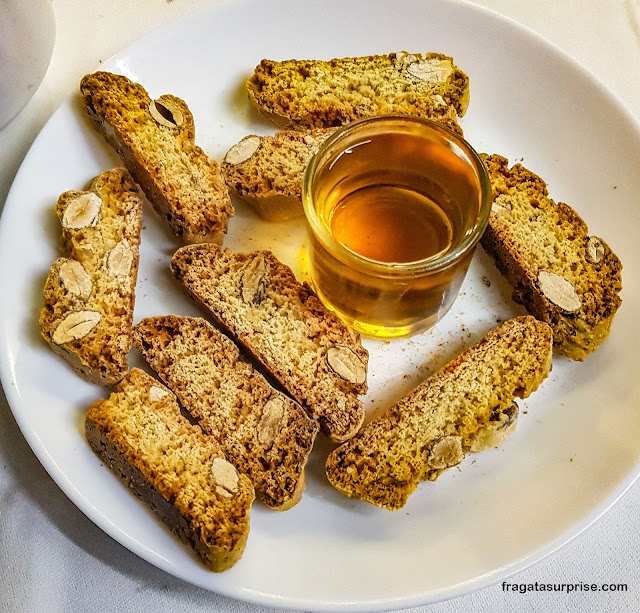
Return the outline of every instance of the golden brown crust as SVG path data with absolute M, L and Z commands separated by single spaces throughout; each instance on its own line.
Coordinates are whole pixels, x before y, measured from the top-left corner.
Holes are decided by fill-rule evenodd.
M 104 72 L 96 72 L 82 78 L 80 89 L 86 110 L 93 125 L 114 148 L 155 209 L 168 223 L 174 233 L 185 242 L 212 242 L 221 243 L 226 232 L 228 220 L 234 213 L 218 164 L 212 160 L 194 143 L 195 131 L 192 114 L 184 101 L 172 95 L 164 95 L 153 102 L 143 87 L 122 76 Z
M 215 463 L 225 464 L 225 460 L 218 444 L 181 415 L 175 396 L 159 382 L 134 367 L 108 400 L 101 400 L 90 406 L 86 414 L 85 427 L 88 442 L 100 458 L 143 500 L 155 511 L 174 533 L 190 545 L 214 573 L 227 570 L 242 556 L 249 530 L 249 509 L 254 496 L 253 488 L 247 476 L 236 473 L 231 486 L 226 489 L 220 488 L 213 477 L 212 468 Z
M 482 155 L 490 174 L 494 195 L 492 211 L 487 229 L 482 239 L 482 244 L 486 251 L 494 257 L 497 266 L 512 286 L 514 300 L 524 305 L 530 313 L 553 327 L 555 348 L 561 353 L 575 360 L 583 360 L 599 346 L 609 333 L 613 318 L 621 303 L 620 292 L 622 287 L 621 262 L 604 240 L 589 234 L 589 229 L 574 209 L 563 203 L 556 203 L 548 197 L 547 187 L 542 179 L 519 164 L 509 168 L 508 160 L 500 155 Z M 558 300 L 558 287 L 568 300 Z M 556 282 L 556 287 L 549 290 L 548 279 Z
M 510 412 L 514 397 L 524 398 L 536 390 L 551 369 L 552 333 L 548 325 L 528 315 L 505 322 L 502 326 L 491 331 L 478 343 L 460 355 L 362 430 L 358 435 L 331 453 L 326 462 L 327 478 L 339 491 L 391 510 L 402 508 L 422 478 L 434 480 L 445 469 L 460 462 L 466 452 L 479 450 L 499 444 L 505 437 L 497 436 L 488 441 L 485 435 L 487 430 L 495 432 L 494 422 L 498 421 L 509 427 L 513 421 L 502 418 Z
M 401 114 L 423 117 L 438 122 L 461 134 L 457 118 L 463 116 L 467 108 L 469 95 L 468 77 L 457 68 L 450 57 L 438 53 L 412 54 L 402 52 L 385 55 L 334 59 L 329 61 L 311 60 L 274 61 L 265 59 L 256 67 L 254 74 L 247 83 L 249 97 L 261 111 L 281 126 L 300 128 L 339 126 L 361 118 L 379 115 Z
M 368 352 L 362 347 L 358 335 L 354 336 L 338 317 L 327 310 L 307 283 L 298 283 L 291 270 L 266 250 L 245 254 L 223 250 L 213 245 L 194 245 L 179 249 L 173 256 L 171 266 L 174 274 L 184 285 L 190 294 L 208 309 L 216 324 L 225 330 L 251 354 L 281 389 L 286 390 L 305 410 L 310 417 L 318 420 L 323 431 L 338 442 L 346 440 L 358 431 L 364 419 L 364 409 L 358 395 L 366 392 L 366 371 Z M 359 382 L 353 383 L 338 375 L 328 364 L 328 350 L 337 346 L 345 347 L 354 364 L 360 367 L 364 376 Z
M 170 316 L 143 319 L 134 329 L 134 344 L 168 387 L 175 393 L 181 403 L 198 422 L 204 432 L 216 438 L 229 461 L 252 480 L 258 499 L 275 510 L 285 510 L 295 505 L 300 499 L 304 485 L 304 469 L 318 430 L 318 424 L 309 418 L 297 403 L 273 389 L 251 365 L 240 359 L 238 347 L 202 318 Z
M 62 224 L 61 256 L 51 267 L 44 289 L 44 304 L 40 317 L 41 334 L 54 351 L 66 358 L 78 373 L 89 381 L 110 385 L 122 379 L 128 370 L 127 355 L 132 343 L 132 325 L 139 254 L 142 206 L 137 187 L 125 169 L 114 169 L 96 177 L 87 192 L 69 191 L 61 195 L 56 205 L 56 212 Z
M 230 149 L 221 166 L 226 183 L 233 193 L 253 206 L 260 216 L 269 221 L 283 221 L 290 218 L 303 215 L 302 200 L 302 176 L 307 165 L 318 146 L 336 130 L 333 129 L 296 130 L 281 131 L 272 136 L 249 136 Z M 253 142 L 257 146 L 248 158 L 242 159 L 245 155 L 233 156 L 244 144 Z

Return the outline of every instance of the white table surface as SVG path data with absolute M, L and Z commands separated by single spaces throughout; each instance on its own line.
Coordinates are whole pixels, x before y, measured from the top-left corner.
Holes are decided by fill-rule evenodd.
M 272 609 L 242 603 L 196 588 L 161 571 L 135 556 L 101 531 L 70 502 L 42 468 L 20 433 L 5 399 L 0 392 L 0 613 L 39 612 L 143 612 L 152 611 L 269 613 Z M 640 611 L 640 482 L 636 483 L 608 513 L 562 549 L 509 580 L 516 583 L 628 583 L 627 592 L 542 593 L 506 594 L 499 585 L 447 602 L 411 609 L 411 613 L 432 613 L 482 611 Z M 0 211 L 22 158 L 47 119 L 68 94 L 75 91 L 81 76 L 98 68 L 99 63 L 158 26 L 216 1 L 212 0 L 53 0 L 58 27 L 53 57 L 46 78 L 26 108 L 0 134 Z M 504 14 L 542 34 L 590 69 L 640 117 L 640 0 L 482 0 L 477 3 Z

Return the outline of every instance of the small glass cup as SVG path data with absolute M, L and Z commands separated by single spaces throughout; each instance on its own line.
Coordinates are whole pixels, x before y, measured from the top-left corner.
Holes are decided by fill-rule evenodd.
M 349 325 L 366 336 L 395 337 L 414 333 L 432 326 L 444 316 L 455 300 L 478 242 L 487 225 L 491 204 L 491 187 L 486 169 L 475 151 L 464 139 L 434 122 L 413 117 L 385 116 L 357 121 L 335 132 L 321 145 L 308 164 L 303 178 L 302 199 L 310 236 L 309 257 L 311 279 L 320 298 Z

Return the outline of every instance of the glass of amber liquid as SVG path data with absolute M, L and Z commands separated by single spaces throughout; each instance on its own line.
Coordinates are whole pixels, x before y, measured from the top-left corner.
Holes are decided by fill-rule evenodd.
M 311 279 L 320 298 L 349 325 L 365 335 L 380 337 L 404 336 L 428 328 L 440 320 L 453 304 L 466 273 L 476 246 L 488 222 L 491 203 L 491 188 L 486 169 L 473 148 L 461 137 L 431 121 L 411 117 L 385 116 L 356 121 L 332 134 L 315 153 L 304 174 L 302 192 L 310 239 L 309 254 Z

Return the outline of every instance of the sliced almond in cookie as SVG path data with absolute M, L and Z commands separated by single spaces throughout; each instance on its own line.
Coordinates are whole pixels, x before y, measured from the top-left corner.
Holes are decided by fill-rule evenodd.
M 216 492 L 225 497 L 229 497 L 238 492 L 239 476 L 234 466 L 226 460 L 222 458 L 214 458 L 211 469 L 211 475 L 216 487 Z
M 588 239 L 586 250 L 586 258 L 590 263 L 596 264 L 600 262 L 604 256 L 605 252 L 605 248 L 603 243 L 601 239 L 597 237 L 593 236 Z
M 68 292 L 77 296 L 82 300 L 87 300 L 91 294 L 92 288 L 91 278 L 81 263 L 75 260 L 66 260 L 60 264 L 58 271 L 59 276 L 65 288 Z
M 439 470 L 449 468 L 458 465 L 464 459 L 465 455 L 463 450 L 461 436 L 445 436 L 435 441 L 430 450 L 427 460 L 427 465 L 432 469 Z
M 260 420 L 257 427 L 257 437 L 260 443 L 265 445 L 272 444 L 276 437 L 281 425 L 281 422 L 285 414 L 285 406 L 283 398 L 279 395 L 271 398 L 265 403 Z
M 107 259 L 107 267 L 110 273 L 116 276 L 125 277 L 129 275 L 133 261 L 134 256 L 131 248 L 125 239 L 117 243 L 109 253 Z
M 539 271 L 538 278 L 541 290 L 545 297 L 558 307 L 569 313 L 578 311 L 581 306 L 581 301 L 572 284 L 560 275 L 545 270 Z
M 67 229 L 78 229 L 90 226 L 95 226 L 98 221 L 99 215 L 102 205 L 102 200 L 98 195 L 92 192 L 88 192 L 80 195 L 68 203 L 61 220 L 62 226 Z
M 267 268 L 265 260 L 261 254 L 254 258 L 246 265 L 241 274 L 239 287 L 240 295 L 245 303 L 253 306 L 257 306 L 263 301 L 266 296 L 267 272 Z
M 429 59 L 422 61 L 416 61 L 410 64 L 407 68 L 407 72 L 414 77 L 428 84 L 433 85 L 440 83 L 445 83 L 449 77 L 453 72 L 453 66 L 450 60 L 436 59 Z
M 350 383 L 359 385 L 365 382 L 366 378 L 366 367 L 360 358 L 349 348 L 343 345 L 337 345 L 328 349 L 327 354 L 327 362 L 330 367 L 336 374 Z
M 91 332 L 101 320 L 101 314 L 94 311 L 77 311 L 69 314 L 59 323 L 54 332 L 52 338 L 53 342 L 60 345 L 74 340 L 81 339 Z
M 156 402 L 162 398 L 168 395 L 168 391 L 158 386 L 153 385 L 149 390 L 149 400 L 152 402 Z
M 235 165 L 245 162 L 253 156 L 260 146 L 261 140 L 259 136 L 251 135 L 244 138 L 230 149 L 225 156 L 224 161 L 230 164 Z
M 518 420 L 519 412 L 519 408 L 516 402 L 513 402 L 498 415 L 494 415 L 479 433 L 469 448 L 471 452 L 479 452 L 489 448 L 493 448 L 497 447 L 507 439 L 515 429 Z
M 170 100 L 161 97 L 158 99 L 149 103 L 149 111 L 154 120 L 165 127 L 172 128 L 181 127 L 184 122 L 184 117 L 180 108 Z

